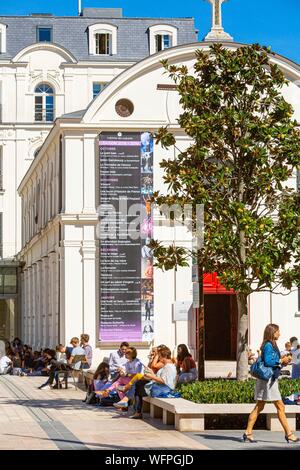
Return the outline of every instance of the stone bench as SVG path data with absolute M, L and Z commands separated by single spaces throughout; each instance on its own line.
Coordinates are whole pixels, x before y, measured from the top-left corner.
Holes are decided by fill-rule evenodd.
M 182 432 L 205 431 L 205 415 L 231 414 L 240 415 L 242 414 L 249 415 L 256 404 L 197 404 L 181 398 L 155 398 L 145 397 L 143 408 L 145 412 L 150 411 L 151 418 L 162 418 L 164 424 L 175 425 L 175 429 Z M 262 414 L 267 414 L 267 429 L 273 431 L 283 431 L 278 419 L 275 406 L 274 404 L 266 404 Z M 285 409 L 288 422 L 291 430 L 296 431 L 296 414 L 300 414 L 300 406 L 296 405 L 286 405 Z

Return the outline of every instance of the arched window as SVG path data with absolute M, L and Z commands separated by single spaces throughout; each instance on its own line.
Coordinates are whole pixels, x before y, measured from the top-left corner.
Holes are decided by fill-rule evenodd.
M 35 89 L 35 122 L 52 122 L 54 119 L 54 92 L 53 88 L 49 85 L 44 83 L 40 83 Z

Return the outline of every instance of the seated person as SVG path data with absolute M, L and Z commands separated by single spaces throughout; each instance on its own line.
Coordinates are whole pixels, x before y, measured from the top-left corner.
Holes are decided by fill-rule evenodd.
M 10 374 L 11 370 L 12 372 L 13 360 L 13 355 L 14 357 L 13 351 L 9 350 L 8 350 L 6 354 L 0 358 L 0 375 Z
M 16 351 L 13 357 L 13 375 L 19 375 L 22 371 L 22 361 L 21 354 L 17 351 Z
M 118 390 L 122 391 L 126 394 L 119 402 L 112 405 L 117 408 L 123 409 L 128 407 L 128 401 L 134 397 L 135 393 L 135 384 L 138 380 L 140 387 L 142 383 L 145 385 L 151 380 L 145 377 L 147 372 L 152 373 L 157 373 L 165 364 L 160 359 L 160 351 L 167 347 L 164 345 L 160 345 L 157 347 L 153 347 L 149 356 L 149 362 L 147 367 L 144 371 L 144 374 L 139 373 L 132 377 L 132 379 L 126 385 L 122 387 L 118 386 Z
M 87 334 L 81 334 L 80 341 L 80 345 L 85 351 L 87 362 L 84 366 L 85 369 L 89 369 L 91 367 L 92 363 L 93 351 L 91 346 L 89 343 L 89 335 Z
M 176 368 L 171 358 L 171 352 L 169 348 L 165 347 L 160 349 L 159 360 L 165 365 L 155 374 L 147 370 L 143 377 L 151 381 L 146 386 L 143 380 L 138 380 L 135 384 L 135 405 L 134 403 L 135 413 L 130 417 L 133 419 L 142 419 L 142 415 L 143 397 L 149 395 L 153 397 L 158 396 L 161 394 L 166 394 L 174 391 L 176 386 L 176 377 L 177 373 Z
M 85 356 L 85 358 L 86 358 L 86 353 L 84 349 L 80 346 L 79 342 L 79 338 L 75 337 L 73 337 L 70 342 L 70 343 L 73 347 L 72 351 L 71 352 L 70 358 L 67 360 L 68 364 L 73 364 L 73 370 L 74 369 L 76 370 L 80 370 L 81 366 L 82 365 L 80 361 L 74 364 L 73 363 L 73 360 L 75 356 Z M 86 359 L 85 360 L 84 362 L 87 362 Z
M 56 357 L 57 361 L 61 362 L 62 363 L 67 363 L 67 359 L 66 348 L 63 344 L 60 344 L 56 346 Z
M 112 383 L 109 379 L 109 367 L 108 363 L 104 362 L 101 362 L 94 373 L 92 382 L 88 384 L 86 399 L 82 401 L 89 403 L 94 396 L 96 391 L 100 391 L 105 389 L 109 387 Z
M 40 390 L 51 389 L 52 386 L 55 379 L 56 384 L 52 387 L 56 389 L 61 388 L 61 384 L 59 384 L 58 379 L 58 372 L 62 370 L 68 371 L 68 365 L 66 361 L 67 360 L 63 358 L 57 361 L 56 352 L 57 351 L 49 349 L 46 354 L 47 356 L 48 365 L 49 369 L 49 377 L 47 381 L 39 387 L 38 387 Z
M 149 360 L 148 367 L 150 369 L 155 373 L 164 366 L 164 363 L 160 361 L 160 356 L 159 354 L 161 349 L 165 348 L 167 346 L 163 345 L 159 345 L 158 347 L 153 347 L 149 356 Z
M 34 370 L 38 370 L 40 368 L 44 367 L 44 361 L 42 360 L 42 356 L 40 352 L 38 351 L 34 351 L 33 356 L 33 364 L 32 369 Z
M 130 382 L 133 377 L 138 374 L 142 374 L 144 368 L 142 363 L 137 357 L 137 350 L 133 347 L 129 347 L 126 352 L 126 356 L 128 361 L 123 368 L 119 368 L 118 373 L 119 371 L 119 378 L 106 389 L 104 391 L 96 392 L 97 395 L 107 397 L 111 391 L 116 390 L 118 391 L 118 394 L 121 399 L 125 398 L 125 394 L 122 387 Z M 128 408 L 128 399 L 126 405 L 124 403 L 124 408 Z
M 180 344 L 177 349 L 177 365 L 178 383 L 186 383 L 191 382 L 197 379 L 198 375 L 196 364 L 188 350 L 187 346 L 184 344 Z
M 93 387 L 94 391 L 98 391 L 102 390 L 112 384 L 109 381 L 109 367 L 108 363 L 104 362 L 101 363 L 100 363 L 94 374 L 93 379 Z
M 34 350 L 33 357 L 32 368 L 27 370 L 27 375 L 32 376 L 42 376 L 48 375 L 47 363 L 48 359 L 47 357 L 47 353 L 49 350 L 47 347 L 43 352 L 35 351 Z
M 292 358 L 291 365 L 292 363 L 292 374 L 291 378 L 294 379 L 299 379 L 300 377 L 300 343 L 299 345 L 298 340 L 295 336 L 290 339 L 291 346 L 291 350 L 289 354 L 291 354 Z
M 287 355 L 291 354 L 292 346 L 290 341 L 289 341 L 285 343 L 285 349 L 280 353 L 281 357 L 283 357 Z
M 128 361 L 126 354 L 127 348 L 129 347 L 129 343 L 127 342 L 122 342 L 118 350 L 114 352 L 111 353 L 109 359 L 109 368 L 111 376 L 111 379 L 114 380 L 118 378 L 119 374 L 118 370 L 124 367 L 124 366 Z
M 22 367 L 23 371 L 25 371 L 32 368 L 33 366 L 33 357 L 32 353 L 28 347 L 24 353 L 24 359 L 23 357 Z

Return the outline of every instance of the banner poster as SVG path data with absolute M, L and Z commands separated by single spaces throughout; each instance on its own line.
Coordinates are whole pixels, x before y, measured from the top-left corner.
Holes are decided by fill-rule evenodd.
M 100 181 L 100 313 L 100 324 L 99 339 L 103 342 L 117 342 L 126 341 L 130 342 L 151 341 L 154 335 L 153 263 L 152 250 L 147 246 L 153 236 L 153 215 L 150 200 L 153 193 L 153 138 L 150 132 L 104 132 L 99 135 Z

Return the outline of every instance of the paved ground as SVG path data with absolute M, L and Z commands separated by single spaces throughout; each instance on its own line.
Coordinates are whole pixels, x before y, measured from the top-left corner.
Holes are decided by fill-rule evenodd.
M 300 442 L 295 444 L 291 443 L 287 444 L 284 438 L 283 432 L 273 432 L 261 430 L 254 431 L 254 439 L 258 442 L 254 443 L 244 443 L 241 438 L 244 431 L 236 431 L 222 430 L 223 431 L 214 430 L 210 431 L 208 430 L 203 432 L 189 433 L 184 433 L 186 436 L 191 437 L 200 443 L 214 450 L 296 450 L 300 451 Z M 296 435 L 300 438 L 300 433 L 297 431 Z
M 285 449 L 300 450 L 300 444 L 285 444 L 283 433 L 258 430 L 254 435 L 257 440 L 255 444 L 241 442 L 242 431 L 217 430 L 192 433 L 180 433 L 174 430 L 172 426 L 164 426 L 160 420 L 152 419 L 146 415 L 143 421 L 128 419 L 127 414 L 119 412 L 111 408 L 103 409 L 82 403 L 85 393 L 81 390 L 76 390 L 71 384 L 69 390 L 47 390 L 41 391 L 36 388 L 44 382 L 44 378 L 32 377 L 0 376 L 0 450 L 43 450 L 76 449 L 80 450 L 97 449 L 114 450 L 147 449 L 192 450 L 255 450 L 259 449 L 280 450 Z
M 46 380 L 40 377 L 0 376 L 0 450 L 8 449 L 13 450 L 43 450 L 74 449 L 84 450 L 91 449 L 125 449 L 164 449 L 187 450 L 199 450 L 208 449 L 207 444 L 200 443 L 194 438 L 175 431 L 172 427 L 163 425 L 160 420 L 147 418 L 142 421 L 128 419 L 127 415 L 111 408 L 103 409 L 86 405 L 80 401 L 84 398 L 85 393 L 72 387 L 66 390 L 40 390 L 36 388 Z

